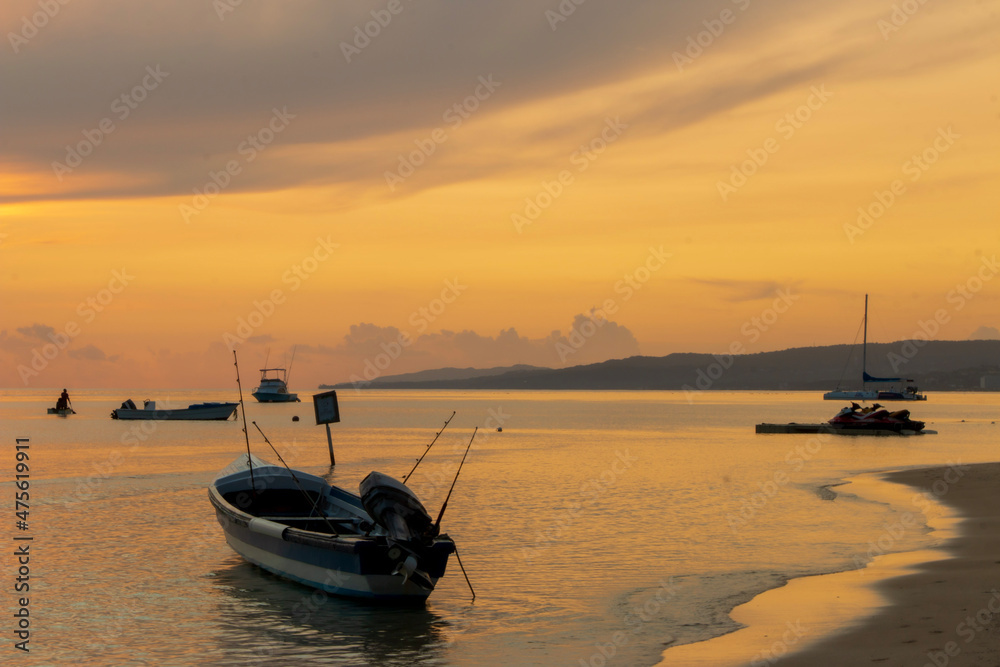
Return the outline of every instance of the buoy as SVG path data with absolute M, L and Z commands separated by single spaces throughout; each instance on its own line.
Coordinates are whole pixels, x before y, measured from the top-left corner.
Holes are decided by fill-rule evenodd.
M 300 420 L 298 416 L 293 416 L 292 419 L 293 422 L 297 422 Z

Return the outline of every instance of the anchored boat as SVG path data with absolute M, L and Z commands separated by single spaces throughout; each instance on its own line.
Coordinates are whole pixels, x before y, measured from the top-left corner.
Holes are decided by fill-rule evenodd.
M 260 384 L 252 391 L 252 396 L 259 402 L 301 402 L 296 393 L 289 393 L 287 386 L 287 370 L 283 368 L 260 369 L 261 375 Z
M 209 488 L 209 497 L 230 546 L 243 558 L 274 574 L 336 595 L 390 601 L 425 601 L 445 572 L 449 555 L 455 551 L 454 541 L 442 533 L 414 493 L 402 483 L 382 473 L 372 472 L 360 483 L 360 495 L 332 485 L 317 476 L 267 463 L 251 455 L 242 455 L 220 473 Z
M 133 400 L 129 399 L 122 403 L 121 407 L 112 411 L 110 416 L 114 419 L 133 420 L 227 420 L 235 414 L 238 403 L 231 403 L 209 402 L 190 405 L 186 408 L 170 409 L 157 409 L 155 401 L 148 400 L 144 401 L 143 409 L 138 409 Z
M 895 378 L 883 378 L 871 376 L 867 371 L 867 330 L 868 308 L 868 297 L 866 293 L 863 324 L 864 328 L 864 334 L 862 350 L 862 388 L 858 390 L 846 390 L 838 388 L 823 395 L 824 400 L 854 400 L 917 401 L 926 400 L 926 396 L 920 393 L 918 387 L 912 384 L 913 379 Z M 882 388 L 869 388 L 868 384 L 882 385 Z

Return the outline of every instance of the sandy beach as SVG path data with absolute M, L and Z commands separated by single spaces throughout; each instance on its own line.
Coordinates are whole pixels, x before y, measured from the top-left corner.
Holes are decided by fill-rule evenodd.
M 976 465 L 909 470 L 888 474 L 887 479 L 911 486 L 957 510 L 961 517 L 957 533 L 942 547 L 950 556 L 914 566 L 914 573 L 881 581 L 875 587 L 889 602 L 877 615 L 858 626 L 819 642 L 802 651 L 769 663 L 789 667 L 826 665 L 947 666 L 994 666 L 1000 664 L 1000 631 L 997 621 L 1000 610 L 1000 503 L 996 500 L 1000 479 L 1000 462 Z
M 735 608 L 730 616 L 748 627 L 711 641 L 665 651 L 663 665 L 734 665 L 797 667 L 865 665 L 920 667 L 974 666 L 994 667 L 1000 664 L 1000 505 L 997 501 L 1000 462 L 907 470 L 888 473 L 882 478 L 911 488 L 901 487 L 915 512 L 903 515 L 901 529 L 923 529 L 924 510 L 944 542 L 938 549 L 888 554 L 874 559 L 866 569 L 791 580 L 787 586 L 764 593 L 745 605 Z M 892 535 L 886 532 L 886 546 L 891 548 Z M 947 506 L 943 516 L 939 504 Z

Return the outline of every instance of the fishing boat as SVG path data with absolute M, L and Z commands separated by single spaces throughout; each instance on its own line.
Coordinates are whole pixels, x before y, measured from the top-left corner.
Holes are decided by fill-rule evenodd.
M 910 410 L 902 410 L 890 412 L 877 403 L 869 408 L 861 408 L 856 402 L 850 406 L 844 408 L 828 421 L 829 426 L 835 429 L 853 432 L 891 432 L 903 434 L 913 434 L 922 432 L 926 423 L 910 419 Z
M 64 388 L 54 407 L 49 407 L 46 414 L 53 414 L 65 417 L 66 416 L 76 413 L 72 406 L 67 389 Z
M 893 401 L 921 401 L 926 400 L 926 395 L 920 393 L 918 387 L 913 384 L 914 380 L 901 378 L 886 378 L 874 377 L 867 372 L 867 331 L 868 309 L 868 297 L 866 293 L 863 324 L 864 332 L 862 351 L 862 384 L 861 389 L 844 389 L 838 388 L 823 395 L 824 400 L 833 400 L 872 401 L 876 400 Z M 869 387 L 870 384 L 883 386 Z
M 251 395 L 259 402 L 301 402 L 296 393 L 289 393 L 287 386 L 287 370 L 283 368 L 260 369 L 261 375 L 259 386 L 254 389 Z
M 335 595 L 393 602 L 422 602 L 428 597 L 445 571 L 449 555 L 455 551 L 454 541 L 439 530 L 415 494 L 406 485 L 382 473 L 372 472 L 359 484 L 360 495 L 327 483 L 321 477 L 264 462 L 251 454 L 243 454 L 222 471 L 209 487 L 209 497 L 230 547 L 244 559 L 272 573 Z
M 142 409 L 138 409 L 133 400 L 129 399 L 122 403 L 121 407 L 112 411 L 110 416 L 114 419 L 131 420 L 227 420 L 235 414 L 238 403 L 220 402 L 211 402 L 192 404 L 186 408 L 166 409 L 156 407 L 155 401 L 145 400 Z

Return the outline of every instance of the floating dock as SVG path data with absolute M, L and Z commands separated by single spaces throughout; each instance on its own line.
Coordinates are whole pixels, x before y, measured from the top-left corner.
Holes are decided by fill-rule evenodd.
M 899 431 L 886 429 L 882 430 L 834 428 L 827 423 L 796 423 L 780 424 L 762 423 L 755 426 L 756 433 L 761 434 L 815 434 L 820 433 L 827 434 L 851 436 L 871 435 L 884 436 L 911 435 L 921 435 L 925 433 L 935 433 L 927 430 L 920 432 L 909 430 L 903 430 Z

